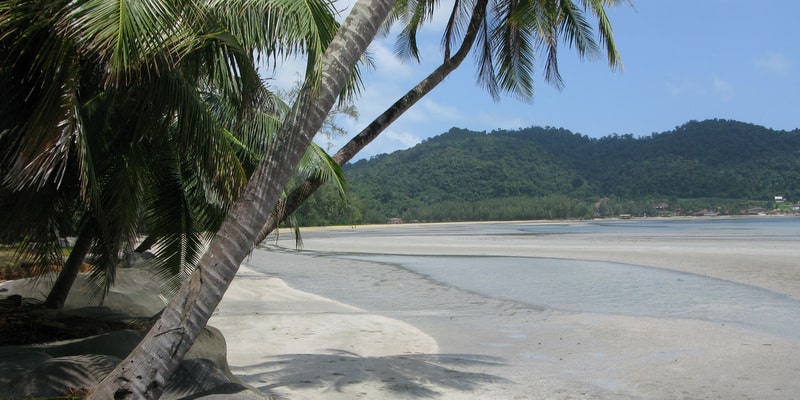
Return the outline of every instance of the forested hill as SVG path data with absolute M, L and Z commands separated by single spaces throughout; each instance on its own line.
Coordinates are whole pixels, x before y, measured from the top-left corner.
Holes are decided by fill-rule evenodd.
M 501 199 L 550 196 L 555 195 L 583 201 L 592 201 L 609 196 L 628 199 L 716 198 L 766 200 L 779 194 L 797 202 L 800 197 L 800 131 L 777 131 L 751 124 L 726 120 L 691 121 L 670 131 L 639 138 L 629 135 L 592 138 L 562 129 L 534 127 L 512 131 L 474 132 L 456 128 L 425 141 L 409 149 L 382 155 L 345 166 L 345 170 L 352 192 L 365 210 L 385 216 L 395 216 L 437 204 L 466 204 Z

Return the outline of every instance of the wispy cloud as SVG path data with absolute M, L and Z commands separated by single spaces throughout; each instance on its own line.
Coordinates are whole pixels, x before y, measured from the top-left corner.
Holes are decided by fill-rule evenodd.
M 706 81 L 701 83 L 693 80 L 685 80 L 677 82 L 666 82 L 664 86 L 667 93 L 675 97 L 694 97 L 707 96 L 711 94 L 715 95 L 724 100 L 728 100 L 733 97 L 735 93 L 734 86 L 729 82 L 716 75 L 712 75 L 710 81 Z
M 464 119 L 465 117 L 456 107 L 439 103 L 431 99 L 428 98 L 421 100 L 420 104 L 427 114 L 438 120 L 455 120 Z
M 769 72 L 784 74 L 788 74 L 791 68 L 791 63 L 785 54 L 776 52 L 767 52 L 755 60 L 755 64 L 760 68 Z
M 386 138 L 391 141 L 401 144 L 403 148 L 413 146 L 421 141 L 421 137 L 411 132 L 403 131 L 388 130 L 386 133 Z
M 734 96 L 735 92 L 733 85 L 730 82 L 726 81 L 715 75 L 712 78 L 712 84 L 713 92 L 717 95 L 724 100 L 729 100 Z
M 391 47 L 391 40 L 386 39 L 373 42 L 368 49 L 369 56 L 371 56 L 375 65 L 375 73 L 384 77 L 401 78 L 409 77 L 412 73 L 412 68 L 397 57 Z
M 289 57 L 277 62 L 274 68 L 271 63 L 267 64 L 262 63 L 259 67 L 259 72 L 261 76 L 268 80 L 268 84 L 273 87 L 283 90 L 288 90 L 295 86 L 297 83 L 302 81 L 305 73 L 306 61 L 306 57 Z
M 664 84 L 666 92 L 673 96 L 693 96 L 702 95 L 706 92 L 703 87 L 695 82 L 687 80 L 685 80 L 678 82 L 667 82 Z
M 375 141 L 371 143 L 362 151 L 356 157 L 356 159 L 369 158 L 379 154 L 390 153 L 399 149 L 404 149 L 409 148 L 421 142 L 422 138 L 420 136 L 408 131 L 402 130 L 388 129 L 381 134 Z

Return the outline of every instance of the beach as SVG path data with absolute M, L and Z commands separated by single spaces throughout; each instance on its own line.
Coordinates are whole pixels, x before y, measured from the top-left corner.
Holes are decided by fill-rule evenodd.
M 545 257 L 557 259 L 603 261 L 659 268 L 723 280 L 784 295 L 788 300 L 800 299 L 800 249 L 797 239 L 785 236 L 755 241 L 745 233 L 638 233 L 634 232 L 537 235 L 447 235 L 452 231 L 472 228 L 469 224 L 410 224 L 401 226 L 380 226 L 313 228 L 305 230 L 303 250 L 294 250 L 294 238 L 287 233 L 269 239 L 249 257 L 209 324 L 220 329 L 226 338 L 230 369 L 245 383 L 272 397 L 292 399 L 417 398 L 466 399 L 566 399 L 573 398 L 792 399 L 800 392 L 800 339 L 719 321 L 556 310 L 528 305 L 449 286 L 409 270 L 361 260 L 331 257 L 332 253 Z

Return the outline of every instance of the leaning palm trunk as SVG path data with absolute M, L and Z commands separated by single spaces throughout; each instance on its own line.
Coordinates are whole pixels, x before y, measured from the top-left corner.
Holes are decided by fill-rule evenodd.
M 79 273 L 84 260 L 90 249 L 95 238 L 95 231 L 91 221 L 84 221 L 78 234 L 76 241 L 53 286 L 48 294 L 44 303 L 45 307 L 55 309 L 61 309 L 63 308 L 71 288 L 75 281 Z
M 90 394 L 89 399 L 155 399 L 160 396 L 167 381 L 207 322 L 235 276 L 240 264 L 255 246 L 259 231 L 266 224 L 269 213 L 277 204 L 280 194 L 292 175 L 293 171 L 351 74 L 353 67 L 371 42 L 394 2 L 393 0 L 359 0 L 326 51 L 322 61 L 320 79 L 307 78 L 295 104 L 272 145 L 248 184 L 243 194 L 235 204 L 212 241 L 208 250 L 200 260 L 195 271 L 169 303 L 159 319 L 132 353 L 115 368 Z
M 447 57 L 441 65 L 394 103 L 332 156 L 332 159 L 342 166 L 350 160 L 377 137 L 398 118 L 432 90 L 463 62 L 473 45 L 480 29 L 481 24 L 486 14 L 487 0 L 481 0 L 476 2 L 470 22 L 462 43 L 457 52 L 451 57 Z M 270 216 L 267 223 L 260 233 L 257 242 L 260 243 L 290 215 L 296 211 L 312 194 L 324 184 L 326 180 L 313 176 L 306 179 L 293 189 Z

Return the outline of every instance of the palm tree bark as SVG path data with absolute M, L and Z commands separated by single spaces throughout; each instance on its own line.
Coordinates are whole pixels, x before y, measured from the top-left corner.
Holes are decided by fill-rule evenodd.
M 350 160 L 377 137 L 398 118 L 432 90 L 463 62 L 473 45 L 485 17 L 488 0 L 478 0 L 474 6 L 473 13 L 462 43 L 457 52 L 451 57 L 446 57 L 441 65 L 394 103 L 332 156 L 332 159 L 342 166 Z M 292 190 L 271 215 L 267 223 L 260 233 L 256 243 L 260 243 L 290 215 L 296 211 L 312 194 L 324 184 L 325 180 L 315 177 L 309 177 Z
M 358 0 L 323 56 L 319 81 L 307 79 L 290 113 L 269 150 L 248 184 L 243 194 L 233 207 L 191 276 L 171 300 L 158 320 L 132 353 L 115 368 L 94 390 L 87 399 L 155 399 L 160 396 L 167 381 L 206 324 L 237 272 L 240 264 L 255 246 L 260 229 L 266 224 L 269 213 L 277 204 L 282 190 L 290 179 L 294 169 L 350 76 L 354 66 L 372 40 L 395 0 Z
M 90 222 L 84 220 L 75 243 L 44 303 L 45 308 L 62 309 L 79 272 L 84 260 L 90 249 L 95 237 L 94 235 L 95 231 Z

